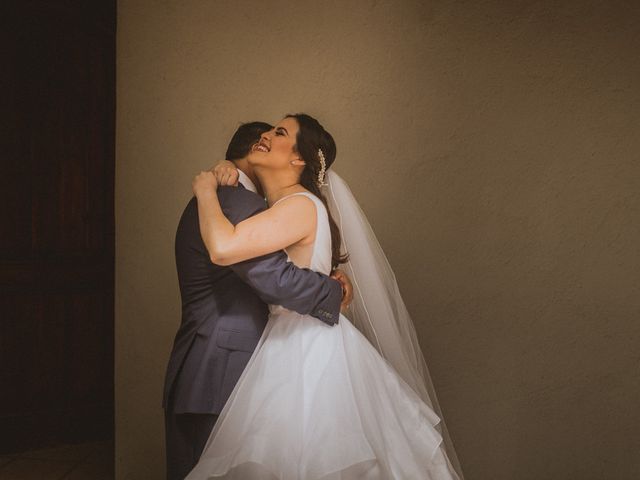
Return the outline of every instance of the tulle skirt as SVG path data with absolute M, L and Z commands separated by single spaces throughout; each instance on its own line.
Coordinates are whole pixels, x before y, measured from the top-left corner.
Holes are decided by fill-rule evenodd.
M 244 480 L 391 480 L 449 480 L 458 478 L 448 460 L 442 444 L 442 437 L 435 426 L 441 420 L 402 379 L 348 319 L 342 315 L 338 324 L 331 327 L 312 317 L 281 309 L 271 315 L 257 348 L 220 415 L 198 464 L 186 478 L 190 480 L 217 478 Z

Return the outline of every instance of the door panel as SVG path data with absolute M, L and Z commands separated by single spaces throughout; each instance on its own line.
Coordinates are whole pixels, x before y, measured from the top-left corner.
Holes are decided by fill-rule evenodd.
M 84 2 L 67 0 L 59 2 L 28 1 L 2 2 L 2 47 L 8 62 L 0 75 L 1 89 L 11 94 L 3 101 L 2 136 L 3 163 L 0 178 L 0 338 L 0 454 L 57 443 L 110 437 L 113 426 L 113 290 L 114 244 L 113 195 L 115 123 L 115 1 Z

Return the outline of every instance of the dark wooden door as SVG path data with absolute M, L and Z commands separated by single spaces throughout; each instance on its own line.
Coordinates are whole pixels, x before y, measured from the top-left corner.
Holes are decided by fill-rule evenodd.
M 114 146 L 115 130 L 115 1 L 50 1 L 6 0 L 0 8 L 2 33 L 0 87 L 1 102 L 0 237 L 0 454 L 51 444 L 109 437 L 113 429 Z

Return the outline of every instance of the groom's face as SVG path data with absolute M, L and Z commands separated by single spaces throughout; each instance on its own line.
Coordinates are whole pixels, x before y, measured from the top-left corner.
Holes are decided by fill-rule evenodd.
M 253 146 L 248 157 L 249 163 L 255 166 L 261 166 L 271 168 L 286 168 L 295 160 L 299 160 L 299 156 L 296 151 L 295 146 L 299 127 L 296 119 L 288 117 L 277 123 L 275 127 L 261 135 L 260 141 Z

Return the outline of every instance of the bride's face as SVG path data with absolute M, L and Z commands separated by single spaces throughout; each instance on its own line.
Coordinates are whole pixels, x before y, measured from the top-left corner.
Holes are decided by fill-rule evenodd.
M 292 162 L 297 163 L 301 160 L 299 154 L 295 151 L 296 140 L 299 128 L 296 118 L 284 118 L 270 130 L 262 134 L 259 142 L 255 144 L 252 148 L 248 158 L 249 163 L 254 166 L 261 166 L 271 168 L 288 168 L 292 166 Z

